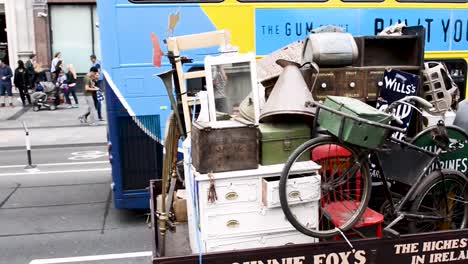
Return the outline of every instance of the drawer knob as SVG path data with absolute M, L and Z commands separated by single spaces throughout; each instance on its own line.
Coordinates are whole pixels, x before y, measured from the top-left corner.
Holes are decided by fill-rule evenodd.
M 356 84 L 355 82 L 350 82 L 349 85 L 350 88 L 355 88 Z
M 379 87 L 383 86 L 383 82 L 381 81 L 379 81 L 378 84 Z
M 235 220 L 229 220 L 226 225 L 229 228 L 235 228 L 239 227 L 240 224 L 239 221 Z
M 325 89 L 326 87 L 327 89 L 327 84 L 326 83 L 322 83 L 321 86 L 321 88 Z
M 287 195 L 292 199 L 296 199 L 300 198 L 300 192 L 298 191 L 292 191 Z
M 240 196 L 235 192 L 230 192 L 225 195 L 226 200 L 230 200 L 231 201 L 235 200 Z

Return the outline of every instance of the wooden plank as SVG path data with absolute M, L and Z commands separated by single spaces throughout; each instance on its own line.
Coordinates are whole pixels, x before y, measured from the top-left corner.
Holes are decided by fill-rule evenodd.
M 215 31 L 196 34 L 188 35 L 181 36 L 168 38 L 167 42 L 169 50 L 173 50 L 176 45 L 179 51 L 217 46 L 225 47 L 230 41 L 230 37 L 228 31 L 222 30 L 220 31 Z
M 205 77 L 205 71 L 195 71 L 191 72 L 188 72 L 184 73 L 184 78 L 187 79 L 192 79 Z

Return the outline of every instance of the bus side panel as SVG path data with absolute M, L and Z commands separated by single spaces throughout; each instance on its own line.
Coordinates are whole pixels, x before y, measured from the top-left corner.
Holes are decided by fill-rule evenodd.
M 132 117 L 124 107 L 107 80 L 106 81 L 106 91 L 108 116 L 109 136 L 109 141 L 112 145 L 111 150 L 112 163 L 113 193 L 115 207 L 120 209 L 145 208 L 149 208 L 148 200 L 149 198 L 147 189 L 150 179 L 160 178 L 162 166 L 162 145 L 154 139 L 160 137 L 160 119 L 159 115 L 149 115 Z

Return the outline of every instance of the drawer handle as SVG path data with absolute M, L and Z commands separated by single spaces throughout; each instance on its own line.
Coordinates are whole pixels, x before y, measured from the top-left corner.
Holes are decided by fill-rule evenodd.
M 235 220 L 229 220 L 226 225 L 229 228 L 235 228 L 239 227 L 240 224 L 239 221 Z
M 235 192 L 230 192 L 225 195 L 226 200 L 231 200 L 229 201 L 235 200 L 240 196 Z
M 297 199 L 300 198 L 300 192 L 298 191 L 291 191 L 288 195 L 289 197 L 293 199 Z

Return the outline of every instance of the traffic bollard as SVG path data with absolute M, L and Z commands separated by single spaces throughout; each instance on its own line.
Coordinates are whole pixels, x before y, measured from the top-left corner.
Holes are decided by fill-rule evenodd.
M 23 127 L 25 131 L 25 140 L 27 153 L 28 165 L 24 168 L 27 170 L 34 169 L 38 166 L 32 164 L 31 146 L 29 135 L 29 131 L 24 121 L 23 123 Z

